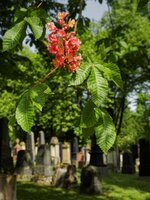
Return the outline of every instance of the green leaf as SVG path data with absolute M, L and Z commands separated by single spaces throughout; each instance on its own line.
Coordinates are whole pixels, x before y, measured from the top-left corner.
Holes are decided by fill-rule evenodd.
M 84 81 L 88 76 L 90 72 L 91 68 L 89 64 L 87 64 L 87 63 L 82 65 L 77 69 L 76 73 L 76 77 L 74 81 L 72 81 L 70 85 L 72 86 L 79 85 L 84 82 Z
M 30 89 L 30 97 L 32 101 L 34 106 L 36 106 L 41 112 L 42 110 L 42 109 L 45 103 L 47 96 L 51 91 L 49 87 L 44 83 L 43 84 L 37 85 Z
M 82 128 L 82 131 L 84 139 L 86 139 L 86 140 L 90 138 L 91 135 L 95 132 L 94 127 L 89 127 L 91 128 Z
M 104 103 L 107 97 L 108 91 L 108 83 L 106 79 L 102 77 L 102 76 L 99 70 L 95 67 L 93 67 L 90 75 L 87 81 L 87 84 L 88 88 L 90 91 L 92 95 L 92 99 L 94 103 L 98 106 L 99 106 Z
M 16 109 L 16 115 L 15 115 L 17 122 L 21 127 L 24 131 L 29 132 L 30 132 L 32 127 L 34 124 L 34 118 L 33 120 L 34 112 L 34 108 L 31 100 L 30 97 L 29 91 L 28 91 L 24 93 L 21 98 Z
M 116 137 L 116 132 L 114 124 L 112 119 L 110 115 L 106 112 L 102 111 L 99 109 L 99 115 L 102 116 L 103 120 L 103 123 L 95 128 L 95 132 L 97 140 L 97 143 L 103 151 L 103 152 L 107 153 L 110 148 L 111 148 L 115 141 Z M 98 111 L 97 109 L 97 113 L 98 115 Z
M 32 12 L 29 13 L 31 17 L 35 16 L 40 18 L 43 22 L 43 23 L 47 24 L 45 23 L 50 22 L 50 17 L 46 11 L 46 10 L 39 8 L 41 9 L 34 9 L 30 11 Z
M 125 41 L 121 40 L 120 43 L 120 44 L 124 49 L 128 49 L 128 45 Z
M 92 101 L 88 101 L 85 106 L 82 113 L 81 120 L 81 126 L 86 127 L 90 127 L 94 126 L 97 122 L 94 108 L 95 106 L 93 102 Z
M 99 70 L 104 72 L 104 76 L 108 78 L 107 79 L 110 81 L 113 81 L 116 85 L 122 89 L 123 89 L 123 85 L 121 75 L 120 70 L 118 66 L 112 63 L 108 63 L 110 64 L 101 65 L 99 64 L 95 66 L 99 69 Z
M 30 26 L 33 33 L 36 39 L 39 39 L 42 35 L 44 28 L 42 22 L 39 17 L 34 16 L 32 17 L 26 17 L 25 19 Z
M 15 48 L 16 46 L 21 44 L 25 36 L 26 26 L 26 22 L 24 21 L 22 21 L 18 23 L 17 24 L 7 31 L 6 32 L 4 35 L 3 40 L 3 51 L 5 51 Z
M 21 9 L 16 11 L 14 20 L 15 22 L 19 22 L 24 19 L 27 15 L 27 11 L 29 11 L 25 8 L 19 8 Z

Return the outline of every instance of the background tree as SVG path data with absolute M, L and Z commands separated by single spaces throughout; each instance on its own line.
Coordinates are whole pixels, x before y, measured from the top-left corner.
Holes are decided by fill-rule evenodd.
M 117 133 L 120 133 L 121 126 L 123 118 L 123 114 L 126 107 L 127 98 L 129 94 L 139 90 L 141 88 L 141 84 L 148 88 L 147 82 L 149 82 L 148 78 L 149 70 L 149 52 L 150 42 L 149 38 L 150 28 L 148 19 L 140 14 L 137 9 L 139 4 L 134 1 L 130 4 L 130 9 L 128 6 L 129 1 L 119 1 L 112 3 L 112 10 L 102 19 L 101 26 L 104 30 L 100 30 L 97 35 L 98 39 L 97 45 L 99 54 L 101 58 L 105 61 L 115 63 L 120 68 L 123 81 L 123 92 L 119 91 L 115 86 L 111 89 L 114 91 L 114 105 L 113 103 L 114 108 L 111 112 L 115 123 L 117 128 Z

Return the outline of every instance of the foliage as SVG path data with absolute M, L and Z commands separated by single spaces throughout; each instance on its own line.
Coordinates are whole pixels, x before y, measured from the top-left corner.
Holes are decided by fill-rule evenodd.
M 133 1 L 129 4 L 128 0 L 122 1 L 112 1 L 112 8 L 110 12 L 105 15 L 98 27 L 95 31 L 97 39 L 96 43 L 97 47 L 97 52 L 100 58 L 105 62 L 110 62 L 118 66 L 120 70 L 123 82 L 123 90 L 118 90 L 115 85 L 110 84 L 111 91 L 115 94 L 111 97 L 112 101 L 109 110 L 111 115 L 113 118 L 117 131 L 117 135 L 121 133 L 121 128 L 123 120 L 125 110 L 127 107 L 129 94 L 135 93 L 146 88 L 149 81 L 149 76 L 148 78 L 149 70 L 149 56 L 150 42 L 149 38 L 150 30 L 149 22 L 147 18 L 142 16 L 139 12 L 138 5 L 139 7 L 138 1 Z
M 77 85 L 78 80 L 80 80 L 79 84 L 85 81 L 87 82 L 87 90 L 89 90 L 90 95 L 95 107 L 92 108 L 96 111 L 92 111 L 97 113 L 97 118 L 95 123 L 93 127 L 97 137 L 98 143 L 103 151 L 107 152 L 108 150 L 113 144 L 115 140 L 115 129 L 111 117 L 108 117 L 107 111 L 101 111 L 101 109 L 106 102 L 108 93 L 108 81 L 113 80 L 117 85 L 121 87 L 121 79 L 119 70 L 116 65 L 113 69 L 108 65 L 103 64 L 99 65 L 95 60 L 94 64 L 92 61 L 85 63 L 90 66 L 88 72 L 84 76 L 81 70 L 77 71 L 77 80 L 73 83 L 72 81 L 71 85 Z M 26 30 L 27 24 L 29 25 L 36 39 L 39 39 L 42 35 L 44 26 L 42 25 L 47 20 L 39 17 L 43 15 L 37 15 L 37 10 L 38 14 L 43 12 L 43 10 L 39 10 L 28 8 L 30 9 L 24 9 L 19 11 L 16 20 L 16 24 L 10 29 L 5 33 L 3 40 L 3 51 L 14 49 L 18 45 L 16 44 L 21 44 L 24 34 Z M 18 104 L 16 111 L 16 118 L 18 123 L 25 131 L 30 132 L 32 127 L 34 123 L 34 107 L 40 108 L 41 111 L 45 101 L 43 90 L 40 84 L 37 85 L 38 89 L 34 89 L 32 88 L 27 91 L 21 96 L 21 100 Z M 45 81 L 50 74 L 54 72 L 56 68 L 47 75 L 45 77 L 41 82 Z M 97 119 L 100 124 L 100 126 L 97 126 Z M 8 35 L 13 35 L 13 38 Z M 99 120 L 101 117 L 102 114 L 102 120 Z M 31 13 L 33 15 L 31 18 Z M 84 63 L 83 67 L 85 67 Z M 88 126 L 85 128 L 89 128 Z

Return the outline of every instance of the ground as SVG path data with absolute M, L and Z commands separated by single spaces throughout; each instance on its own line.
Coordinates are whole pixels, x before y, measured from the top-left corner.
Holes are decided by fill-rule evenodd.
M 102 179 L 102 183 L 104 190 L 104 194 L 102 195 L 92 196 L 88 196 L 79 194 L 79 192 L 78 188 L 73 190 L 69 190 L 51 187 L 52 186 L 44 186 L 27 182 L 19 181 L 17 184 L 17 192 L 18 200 L 44 200 L 48 199 L 53 200 L 87 200 L 91 199 L 98 200 L 150 200 L 150 177 L 148 177 L 142 178 L 137 175 L 130 175 L 118 174 L 114 173 L 116 174 L 110 174 Z

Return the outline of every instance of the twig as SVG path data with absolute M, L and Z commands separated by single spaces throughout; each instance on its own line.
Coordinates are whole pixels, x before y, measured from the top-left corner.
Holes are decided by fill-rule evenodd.
M 78 17 L 76 21 L 76 23 L 74 29 L 75 34 L 77 30 L 77 25 L 82 15 L 82 10 L 83 4 L 83 0 L 80 0 L 80 9 Z
M 37 5 L 37 9 L 38 8 L 42 5 L 43 1 L 42 1 Z
M 40 80 L 36 82 L 34 86 L 35 86 L 44 82 L 48 79 L 50 75 L 56 71 L 57 68 L 58 70 L 58 67 L 55 67 L 54 69 L 49 72 L 49 73 L 45 75 L 45 77 Z

